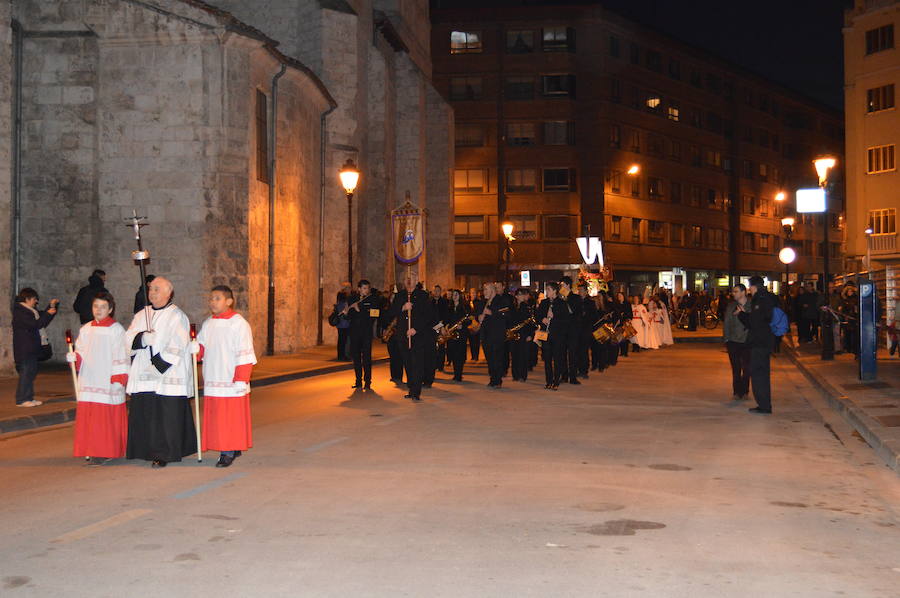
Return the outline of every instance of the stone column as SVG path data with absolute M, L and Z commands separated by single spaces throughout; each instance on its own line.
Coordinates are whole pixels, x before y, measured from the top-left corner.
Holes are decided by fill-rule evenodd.
M 12 89 L 13 80 L 12 31 L 9 25 L 11 18 L 11 6 L 9 0 L 0 0 L 0 21 L 3 25 L 0 29 L 0 293 L 4 308 L 0 310 L 0 338 L 12 339 L 10 310 L 6 307 L 12 302 L 17 290 L 11 288 L 12 226 L 11 218 L 12 198 L 12 166 L 11 143 L 13 132 L 11 115 Z M 4 374 L 12 372 L 12 343 L 8 341 L 0 344 L 0 373 Z
M 426 88 L 427 113 L 426 148 L 426 207 L 428 211 L 427 237 L 430 248 L 430 258 L 428 262 L 428 275 L 431 282 L 442 285 L 445 289 L 455 286 L 455 268 L 453 226 L 454 212 L 452 186 L 452 171 L 455 155 L 453 128 L 454 124 L 453 109 L 428 82 Z

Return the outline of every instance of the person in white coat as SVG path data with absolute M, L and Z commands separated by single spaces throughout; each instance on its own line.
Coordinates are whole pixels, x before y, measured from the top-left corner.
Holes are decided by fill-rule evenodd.
M 665 346 L 674 344 L 674 340 L 672 334 L 671 325 L 665 303 L 656 297 L 651 297 L 650 302 L 650 311 L 653 317 L 654 327 L 656 331 L 658 341 L 660 346 Z

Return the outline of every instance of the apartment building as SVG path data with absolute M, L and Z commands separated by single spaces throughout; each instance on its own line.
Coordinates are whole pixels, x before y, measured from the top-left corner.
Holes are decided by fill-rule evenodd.
M 454 107 L 456 120 L 455 235 L 457 285 L 469 286 L 497 276 L 504 267 L 506 240 L 499 227 L 505 221 L 513 224 L 511 271 L 528 270 L 533 284 L 577 271 L 583 262 L 574 239 L 588 230 L 602 241 L 605 260 L 617 280 L 633 290 L 659 284 L 696 289 L 715 289 L 755 273 L 779 282 L 785 273 L 777 254 L 787 241 L 781 218 L 793 215 L 794 189 L 818 185 L 812 159 L 826 153 L 837 157 L 828 215 L 797 216 L 791 233 L 799 258 L 790 266 L 792 278 L 819 279 L 825 250 L 830 251 L 834 272 L 841 252 L 843 217 L 842 165 L 843 129 L 841 113 L 705 52 L 595 6 L 533 6 L 469 9 L 433 8 L 432 49 L 435 85 Z M 823 219 L 829 227 L 829 244 L 824 246 Z

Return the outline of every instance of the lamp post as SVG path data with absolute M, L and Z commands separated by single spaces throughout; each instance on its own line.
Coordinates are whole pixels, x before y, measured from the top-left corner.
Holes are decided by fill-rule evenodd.
M 828 286 L 829 272 L 829 258 L 830 250 L 828 240 L 829 215 L 828 208 L 828 173 L 836 164 L 835 158 L 826 156 L 813 161 L 823 193 L 824 202 L 823 219 L 823 271 L 822 290 L 826 306 L 830 299 Z M 834 360 L 834 337 L 832 332 L 833 322 L 831 315 L 823 311 L 821 322 L 823 326 L 820 334 L 822 349 L 821 360 Z
M 871 237 L 874 231 L 872 227 L 870 226 L 864 230 L 866 237 L 866 265 L 867 275 L 871 280 Z
M 506 242 L 505 254 L 506 254 L 505 282 L 508 290 L 510 282 L 510 262 L 512 250 L 511 246 L 511 242 L 515 240 L 513 236 L 514 226 L 512 223 L 507 221 L 501 225 L 501 229 L 504 235 Z
M 352 269 L 353 255 L 352 213 L 352 199 L 360 177 L 360 173 L 353 160 L 349 157 L 339 172 L 339 176 L 341 183 L 345 190 L 348 206 L 348 281 L 352 289 L 353 279 Z
M 784 246 L 779 253 L 779 259 L 785 266 L 785 285 L 786 293 L 789 286 L 789 265 L 795 261 L 797 252 L 793 249 L 791 240 L 795 221 L 794 217 L 786 217 L 781 220 L 782 227 L 786 237 Z

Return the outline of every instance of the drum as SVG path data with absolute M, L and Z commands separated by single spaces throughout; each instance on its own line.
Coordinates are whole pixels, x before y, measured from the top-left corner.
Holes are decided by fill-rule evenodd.
M 608 336 L 607 340 L 602 342 L 608 342 L 612 341 L 615 342 L 616 334 L 616 330 L 614 326 L 610 324 L 604 324 L 603 327 L 607 330 Z
M 636 335 L 638 331 L 634 327 L 630 321 L 626 321 L 623 325 L 623 331 L 624 339 L 628 339 Z
M 599 327 L 592 332 L 594 338 L 600 343 L 605 343 L 610 340 L 611 336 L 605 324 L 604 326 Z

